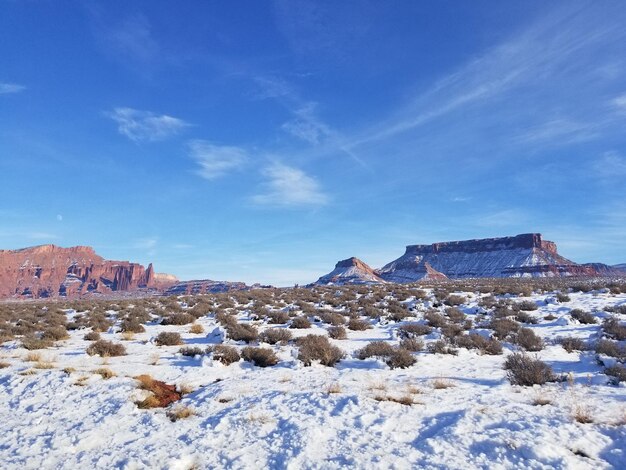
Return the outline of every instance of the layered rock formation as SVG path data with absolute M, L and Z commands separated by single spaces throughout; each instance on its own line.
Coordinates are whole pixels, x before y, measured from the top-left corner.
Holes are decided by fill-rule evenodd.
M 92 247 L 84 246 L 64 248 L 53 245 L 43 245 L 17 250 L 0 250 L 0 298 L 12 297 L 17 298 L 79 297 L 89 293 L 107 293 L 121 291 L 130 291 L 158 286 L 152 264 L 146 268 L 139 264 L 126 261 L 109 261 L 96 254 Z
M 336 265 L 334 270 L 326 275 L 319 278 L 314 284 L 323 285 L 367 284 L 384 282 L 375 272 L 371 267 L 357 258 L 352 257 L 345 260 L 339 261 Z
M 508 237 L 437 243 L 430 245 L 411 245 L 406 247 L 405 255 L 388 264 L 378 271 L 379 276 L 387 281 L 396 282 L 410 282 L 421 279 L 422 265 L 428 263 L 436 270 L 451 278 L 496 277 L 550 277 L 573 276 L 595 276 L 608 274 L 593 265 L 581 265 L 567 259 L 558 254 L 556 244 L 542 239 L 541 234 L 532 233 Z

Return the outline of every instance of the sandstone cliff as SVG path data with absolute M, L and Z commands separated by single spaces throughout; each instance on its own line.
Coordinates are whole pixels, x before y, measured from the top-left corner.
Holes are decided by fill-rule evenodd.
M 78 297 L 90 293 L 107 293 L 119 291 L 132 291 L 138 289 L 156 287 L 155 274 L 151 264 L 146 268 L 139 264 L 126 261 L 109 261 L 96 254 L 92 247 L 84 246 L 64 248 L 53 245 L 42 245 L 18 250 L 0 250 L 0 298 L 12 297 L 17 298 Z
M 357 258 L 353 257 L 340 261 L 336 265 L 334 270 L 318 279 L 315 284 L 331 284 L 335 285 L 354 284 L 367 284 L 384 282 L 375 272 L 371 267 Z

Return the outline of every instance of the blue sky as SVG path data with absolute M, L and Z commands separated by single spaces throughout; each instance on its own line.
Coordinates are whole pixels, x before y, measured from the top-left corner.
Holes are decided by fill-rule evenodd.
M 186 278 L 209 278 L 286 285 L 309 282 L 331 270 L 337 260 L 356 255 L 376 268 L 400 256 L 407 244 L 508 235 L 537 231 L 557 243 L 562 254 L 578 262 L 626 263 L 626 9 L 620 1 L 588 2 L 500 1 L 275 1 L 209 2 L 0 0 L 0 247 L 9 249 L 39 244 L 92 245 L 105 258 L 154 263 L 157 270 Z

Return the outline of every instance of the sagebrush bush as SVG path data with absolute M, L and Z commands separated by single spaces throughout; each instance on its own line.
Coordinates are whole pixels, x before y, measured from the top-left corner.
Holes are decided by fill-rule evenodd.
M 252 325 L 237 323 L 235 322 L 226 326 L 226 330 L 228 337 L 234 341 L 242 341 L 248 343 L 252 342 L 257 340 L 259 335 L 257 329 Z
M 304 337 L 298 338 L 296 342 L 299 349 L 298 354 L 298 359 L 303 362 L 305 366 L 310 366 L 313 361 L 318 361 L 323 365 L 332 367 L 344 357 L 344 352 L 339 348 L 331 344 L 327 337 L 323 336 L 310 334 Z
M 204 327 L 201 324 L 195 323 L 190 326 L 189 333 L 194 334 L 203 334 L 205 330 L 204 331 Z
M 506 318 L 498 318 L 500 319 L 495 319 L 490 322 L 489 328 L 493 329 L 495 335 L 497 339 L 502 340 L 506 339 L 510 335 L 516 332 L 520 329 L 520 325 L 516 321 Z
M 154 341 L 157 346 L 168 346 L 184 344 L 182 338 L 180 334 L 176 332 L 161 332 L 155 337 Z
M 22 347 L 28 350 L 46 349 L 47 348 L 53 346 L 54 342 L 49 339 L 44 339 L 28 335 L 30 336 L 25 336 L 22 340 Z
M 438 328 L 447 325 L 448 322 L 444 316 L 434 311 L 430 311 L 425 314 L 424 317 L 430 326 L 434 328 Z
M 184 347 L 179 349 L 179 353 L 184 356 L 187 357 L 193 357 L 204 354 L 204 352 L 201 347 L 195 346 L 186 346 Z
M 595 346 L 595 351 L 597 354 L 601 354 L 619 359 L 626 358 L 626 347 L 620 345 L 618 342 L 604 339 L 600 339 Z
M 181 313 L 176 313 L 163 317 L 161 324 L 164 325 L 185 325 L 193 323 L 197 319 L 192 315 L 185 312 L 179 312 Z
M 269 323 L 274 324 L 283 324 L 287 323 L 290 319 L 290 318 L 289 314 L 283 311 L 271 311 L 266 314 Z
M 330 338 L 338 340 L 343 340 L 347 338 L 347 333 L 344 327 L 340 326 L 332 326 L 327 329 Z
M 468 349 L 479 349 L 482 353 L 490 355 L 497 355 L 502 354 L 503 346 L 496 338 L 486 338 L 481 335 L 474 333 L 469 333 L 471 334 L 459 336 L 455 338 L 455 343 L 458 347 L 462 347 Z
M 424 343 L 421 339 L 415 338 L 406 338 L 401 340 L 399 346 L 403 349 L 408 351 L 415 352 L 422 351 L 424 348 Z
M 530 324 L 536 324 L 538 323 L 538 319 L 529 314 L 525 311 L 521 310 L 515 316 L 516 321 L 523 323 Z
M 140 333 L 145 332 L 144 326 L 135 318 L 125 318 L 120 325 L 120 331 L 125 332 Z
M 533 311 L 538 309 L 536 302 L 529 300 L 525 300 L 520 302 L 519 301 L 516 305 L 516 306 L 519 310 L 528 311 Z
M 308 319 L 307 317 L 302 316 L 298 316 L 293 318 L 289 327 L 293 329 L 307 329 L 312 327 L 311 323 Z
M 588 350 L 588 346 L 582 339 L 573 337 L 565 337 L 567 338 L 562 338 L 558 341 L 564 349 L 569 353 L 576 351 L 584 351 Z
M 372 357 L 377 357 L 381 358 L 386 357 L 393 353 L 394 349 L 392 345 L 384 341 L 374 341 L 369 343 L 364 347 L 356 352 L 356 357 L 362 360 Z
M 126 350 L 124 345 L 101 339 L 94 342 L 85 350 L 88 355 L 98 355 L 102 357 L 109 357 L 122 356 L 126 354 Z
M 428 351 L 432 353 L 439 354 L 443 354 L 456 355 L 458 354 L 458 350 L 452 347 L 444 340 L 440 340 L 433 342 L 428 345 Z
M 84 340 L 89 341 L 96 341 L 100 339 L 101 337 L 99 332 L 95 331 L 93 331 L 86 333 L 84 336 Z
M 574 309 L 570 311 L 570 316 L 577 321 L 582 324 L 596 324 L 597 321 L 594 315 L 589 312 L 579 309 Z
M 556 297 L 556 298 L 559 303 L 563 303 L 570 302 L 571 300 L 571 298 L 566 294 L 560 293 L 562 292 L 557 292 Z
M 429 326 L 416 323 L 407 323 L 398 327 L 398 335 L 402 338 L 417 338 L 418 336 L 427 335 L 432 332 L 432 328 Z
M 516 385 L 528 386 L 537 385 L 541 385 L 556 379 L 550 366 L 538 359 L 529 357 L 523 353 L 513 353 L 507 357 L 504 367 L 507 372 L 507 376 L 511 384 Z
M 626 367 L 620 364 L 616 364 L 612 366 L 605 369 L 604 372 L 607 375 L 614 377 L 614 381 L 618 383 L 621 382 L 626 382 Z
M 333 326 L 339 326 L 345 324 L 346 320 L 344 316 L 340 314 L 334 312 L 324 311 L 319 311 L 318 314 L 319 317 L 323 322 Z
M 69 338 L 69 335 L 65 327 L 61 326 L 55 326 L 46 329 L 42 332 L 41 339 L 46 340 L 54 341 L 58 341 L 63 340 Z
M 451 321 L 455 323 L 462 323 L 466 320 L 466 316 L 461 310 L 456 307 L 450 307 L 446 309 L 446 315 L 450 321 Z
M 241 358 L 238 350 L 234 347 L 226 345 L 217 345 L 213 347 L 207 348 L 207 353 L 212 353 L 213 359 L 218 361 L 222 363 L 227 366 L 233 363 L 238 362 Z
M 366 320 L 357 318 L 350 318 L 348 322 L 347 323 L 347 328 L 354 331 L 364 331 L 370 328 L 372 328 L 371 327 L 370 323 Z
M 534 333 L 531 329 L 527 328 L 520 328 L 515 336 L 514 341 L 516 344 L 520 346 L 527 351 L 535 352 L 543 349 L 544 343 L 542 339 Z
M 458 306 L 464 304 L 467 300 L 466 298 L 460 295 L 452 294 L 450 294 L 445 298 L 443 302 L 445 305 L 452 306 Z
M 286 329 L 278 328 L 269 328 L 262 332 L 259 337 L 259 340 L 268 344 L 285 343 L 292 339 L 292 333 Z
M 602 325 L 603 330 L 605 334 L 614 339 L 621 341 L 626 339 L 626 326 L 622 325 L 619 320 L 615 317 L 611 317 L 605 319 Z
M 259 367 L 267 367 L 276 365 L 279 361 L 279 360 L 273 350 L 269 348 L 259 347 L 244 347 L 241 354 L 244 360 L 250 362 Z
M 393 348 L 393 351 L 388 356 L 387 354 L 385 362 L 391 369 L 400 368 L 407 368 L 411 366 L 416 363 L 416 358 L 408 350 L 401 348 Z

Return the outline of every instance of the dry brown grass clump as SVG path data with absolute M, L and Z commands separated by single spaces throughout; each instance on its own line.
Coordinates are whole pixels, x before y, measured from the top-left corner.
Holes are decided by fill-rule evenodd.
M 246 347 L 242 349 L 242 356 L 245 361 L 251 362 L 255 365 L 259 367 L 267 367 L 276 365 L 279 361 L 278 357 L 276 355 L 273 350 L 269 348 L 259 347 Z
M 197 323 L 193 323 L 195 324 L 192 324 L 189 330 L 189 333 L 194 334 L 203 334 L 205 330 L 204 329 L 202 325 Z
M 190 407 L 180 405 L 182 406 L 177 406 L 167 412 L 166 415 L 173 423 L 179 420 L 188 418 L 197 414 L 194 409 Z
M 391 402 L 396 403 L 407 406 L 410 406 L 414 404 L 419 404 L 412 396 L 408 394 L 397 397 L 392 395 L 384 394 L 378 394 L 373 397 L 375 401 L 382 402 Z
M 307 317 L 303 316 L 300 316 L 293 318 L 291 323 L 289 327 L 295 329 L 307 329 L 312 327 L 311 323 Z
M 430 334 L 432 331 L 432 327 L 424 325 L 417 323 L 406 323 L 408 324 L 401 325 L 398 329 L 398 333 L 400 337 L 405 338 L 416 338 L 419 336 Z
M 431 386 L 432 384 L 433 389 L 446 389 L 451 388 L 455 386 L 454 383 L 447 379 L 443 378 L 440 377 L 433 380 Z
M 302 361 L 305 366 L 310 366 L 313 361 L 318 361 L 323 365 L 331 367 L 340 361 L 344 357 L 345 353 L 339 348 L 331 344 L 327 337 L 323 336 L 310 334 L 304 337 L 298 338 L 296 342 L 299 349 L 298 359 Z
M 126 350 L 124 346 L 118 343 L 114 343 L 110 341 L 102 340 L 98 340 L 90 345 L 86 350 L 87 355 L 98 355 L 102 357 L 108 357 L 121 356 L 126 354 Z
M 164 325 L 185 325 L 193 323 L 196 319 L 196 317 L 188 313 L 183 312 L 179 313 L 176 313 L 163 317 L 161 324 Z
M 179 345 L 184 343 L 180 334 L 176 332 L 160 332 L 156 337 L 154 341 L 157 346 L 166 346 Z
M 534 333 L 531 329 L 527 328 L 520 328 L 514 338 L 514 342 L 520 346 L 527 351 L 531 351 L 534 352 L 542 350 L 544 347 L 544 343 L 542 339 Z
M 101 339 L 100 333 L 96 331 L 92 331 L 87 333 L 84 335 L 84 340 L 89 341 L 96 341 L 100 339 Z
M 200 356 L 204 354 L 204 352 L 201 347 L 195 346 L 188 346 L 181 348 L 179 351 L 180 354 L 186 357 L 191 357 Z
M 49 339 L 44 339 L 33 336 L 27 336 L 22 339 L 22 347 L 28 350 L 32 350 L 45 349 L 49 347 L 53 346 L 54 342 Z
M 354 331 L 364 331 L 371 328 L 371 327 L 370 323 L 366 320 L 357 318 L 350 318 L 348 322 L 347 323 L 347 328 Z
M 330 338 L 338 340 L 343 340 L 347 338 L 347 334 L 345 328 L 342 326 L 332 326 L 327 329 Z
M 259 335 L 257 329 L 252 325 L 238 323 L 236 322 L 228 324 L 225 327 L 228 337 L 234 341 L 242 341 L 248 343 L 252 342 L 257 340 Z
M 105 380 L 107 380 L 111 378 L 116 376 L 115 372 L 108 368 L 100 368 L 95 370 L 92 372 L 99 375 Z
M 144 409 L 160 407 L 166 407 L 171 403 L 180 400 L 183 395 L 177 391 L 175 386 L 156 380 L 149 375 L 143 374 L 134 378 L 138 381 L 138 387 L 151 393 L 147 398 L 136 403 L 138 407 Z

